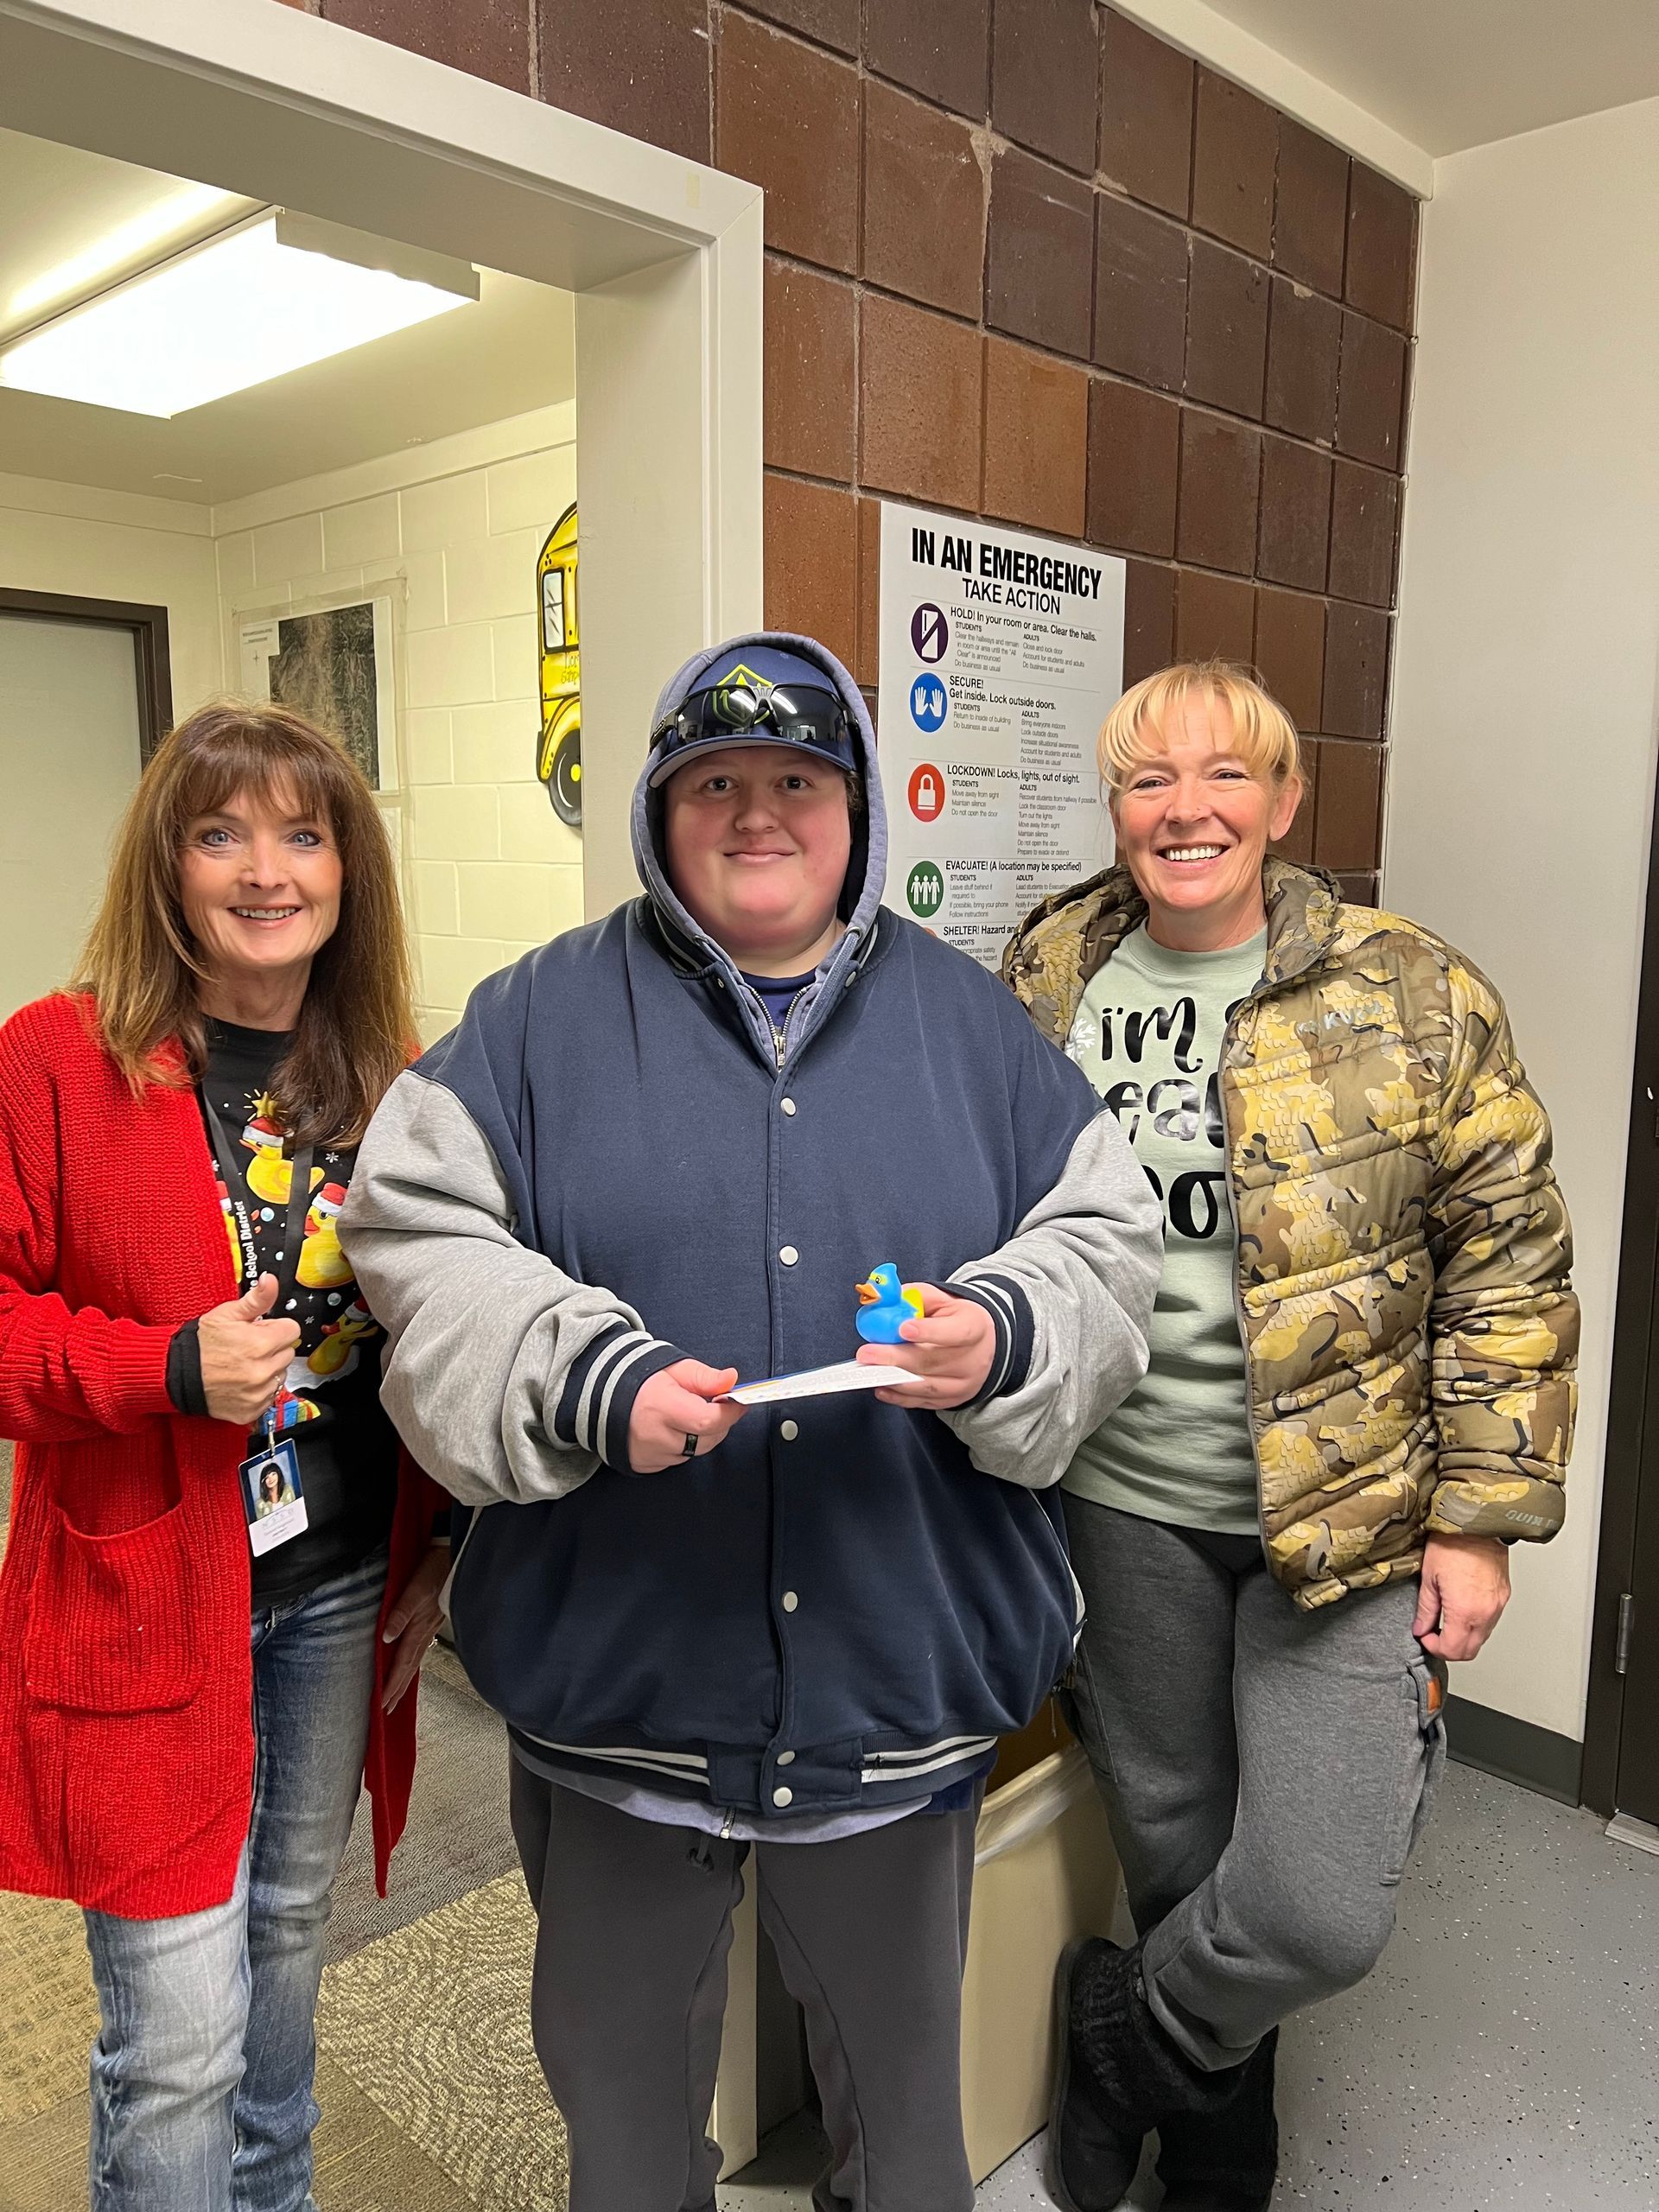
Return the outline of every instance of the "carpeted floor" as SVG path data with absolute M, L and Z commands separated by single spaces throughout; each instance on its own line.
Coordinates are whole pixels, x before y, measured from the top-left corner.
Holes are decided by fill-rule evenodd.
M 527 1992 L 534 1928 L 505 1826 L 505 1756 L 499 1726 L 465 1689 L 452 1658 L 436 1653 L 423 1682 L 421 1762 L 410 1828 L 385 1902 L 373 1896 L 365 1815 L 359 1818 L 339 1887 L 319 2012 L 317 2200 L 321 2212 L 559 2212 L 565 2201 L 564 2140 L 529 2044 Z M 0 2212 L 67 2212 L 85 2201 L 86 2057 L 99 2021 L 78 1910 L 60 1904 L 5 1896 L 0 1912 Z
M 320 2011 L 315 2195 L 320 2212 L 561 2212 L 566 2199 L 564 2138 L 530 2048 L 527 1995 L 534 1929 L 507 1826 L 505 1748 L 499 1725 L 469 1692 L 454 1659 L 440 1649 L 429 1656 L 423 1680 L 420 1760 L 409 1832 L 398 1854 L 387 1900 L 374 1896 L 366 1804 L 360 1810 L 337 1888 Z M 59 1903 L 0 1895 L 0 2212 L 70 2212 L 86 2202 L 87 2052 L 99 2024 L 79 1911 Z M 10 1449 L 0 1446 L 0 1546 L 10 1486 Z
M 502 1724 L 477 1700 L 454 1655 L 440 1644 L 429 1651 L 422 1673 L 418 1764 L 410 1821 L 394 1862 L 388 1898 L 378 1899 L 373 1886 L 372 1842 L 367 1803 L 361 1804 L 336 1887 L 329 1931 L 329 1963 L 334 1964 L 434 1911 L 519 1868 L 507 1821 L 508 1755 Z
M 410 1924 L 327 1971 L 319 2011 L 319 2045 L 334 2067 L 378 2109 L 397 2135 L 450 2179 L 451 2195 L 439 2201 L 488 2212 L 560 2212 L 566 2197 L 563 2138 L 531 2045 L 528 2001 L 533 1923 L 522 1880 L 510 1874 Z M 318 2186 L 321 2212 L 334 2212 L 329 2196 Z

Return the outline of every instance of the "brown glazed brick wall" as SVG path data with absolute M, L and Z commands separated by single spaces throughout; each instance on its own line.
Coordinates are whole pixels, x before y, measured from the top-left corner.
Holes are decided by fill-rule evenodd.
M 1128 556 L 1127 680 L 1181 656 L 1219 652 L 1255 664 L 1308 738 L 1309 793 L 1284 850 L 1338 872 L 1353 896 L 1376 896 L 1415 270 L 1418 208 L 1408 192 L 1096 0 L 289 0 L 762 184 L 767 194 L 765 420 L 767 620 L 820 635 L 871 689 L 877 683 L 878 499 L 885 495 L 1016 524 Z

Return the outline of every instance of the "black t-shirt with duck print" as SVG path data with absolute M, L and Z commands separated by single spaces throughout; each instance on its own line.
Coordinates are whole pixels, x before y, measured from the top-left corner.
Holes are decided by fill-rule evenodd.
M 251 1560 L 255 1605 L 290 1602 L 356 1567 L 388 1539 L 396 1497 L 398 1441 L 379 1401 L 381 1332 L 363 1303 L 339 1242 L 337 1219 L 355 1162 L 355 1148 L 320 1146 L 313 1153 L 310 1201 L 297 1270 L 284 1253 L 290 1179 L 282 1131 L 270 1113 L 270 1083 L 291 1041 L 289 1035 L 209 1020 L 204 1098 L 219 1117 L 240 1166 L 258 1264 L 283 1283 L 271 1318 L 296 1321 L 302 1334 L 274 1408 L 279 1437 L 296 1446 L 308 1522 L 302 1535 Z M 224 1219 L 239 1281 L 244 1260 L 233 1218 L 226 1207 Z M 250 1455 L 264 1441 L 263 1428 L 250 1442 Z M 214 1154 L 216 1183 L 224 1187 Z

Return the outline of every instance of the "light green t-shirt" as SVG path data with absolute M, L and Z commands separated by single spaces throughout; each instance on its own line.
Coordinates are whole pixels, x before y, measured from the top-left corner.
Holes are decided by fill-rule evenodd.
M 1255 1535 L 1259 1528 L 1256 1481 L 1248 1422 L 1245 1366 L 1236 1306 L 1236 1232 L 1227 1190 L 1217 1073 L 1228 1012 L 1259 982 L 1266 956 L 1266 930 L 1240 946 L 1212 953 L 1178 952 L 1160 945 L 1139 927 L 1087 985 L 1067 1047 L 1113 1112 L 1165 1205 L 1166 1255 L 1151 1327 L 1149 1372 L 1124 1402 L 1080 1447 L 1064 1481 L 1074 1493 L 1139 1516 L 1217 1533 Z

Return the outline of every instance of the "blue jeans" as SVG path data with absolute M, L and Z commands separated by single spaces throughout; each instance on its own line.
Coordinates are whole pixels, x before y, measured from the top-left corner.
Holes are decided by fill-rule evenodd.
M 361 1779 L 372 1693 L 375 1628 L 387 1569 L 384 1550 L 361 1567 L 284 1606 L 255 1611 L 251 1627 L 257 1759 L 250 1830 L 232 1897 L 221 1906 L 175 1917 L 145 1921 L 89 1911 L 85 1917 L 103 2025 L 92 2055 L 91 2198 L 93 2212 L 315 2212 L 310 2195 L 315 2010 L 333 1880 L 347 1842 Z

